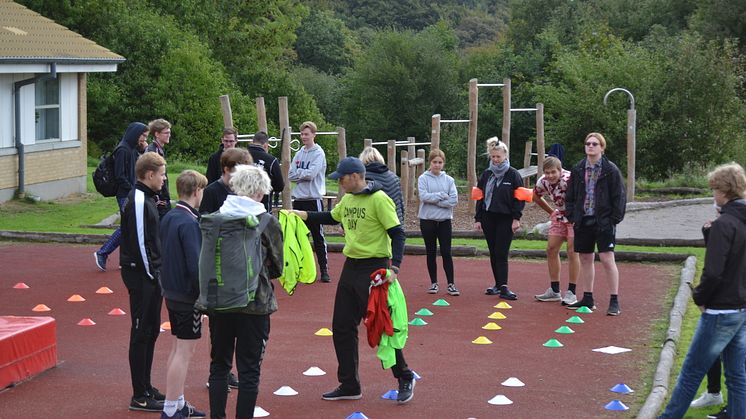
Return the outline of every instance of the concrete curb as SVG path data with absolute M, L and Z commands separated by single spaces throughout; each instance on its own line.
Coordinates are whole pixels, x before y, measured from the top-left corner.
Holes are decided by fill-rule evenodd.
M 676 349 L 678 345 L 681 332 L 681 326 L 691 295 L 690 285 L 693 281 L 696 270 L 696 257 L 691 256 L 686 259 L 681 272 L 679 289 L 675 297 L 673 306 L 670 313 L 668 331 L 662 347 L 659 362 L 655 372 L 651 391 L 637 416 L 638 419 L 647 419 L 656 417 L 664 402 L 669 389 L 669 380 L 676 356 Z

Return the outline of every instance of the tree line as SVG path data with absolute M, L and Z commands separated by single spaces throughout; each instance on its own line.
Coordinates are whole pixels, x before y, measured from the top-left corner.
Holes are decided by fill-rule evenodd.
M 212 0 L 23 0 L 18 2 L 127 58 L 116 73 L 89 75 L 89 133 L 91 154 L 111 148 L 130 121 L 163 117 L 174 123 L 172 155 L 203 162 L 216 147 L 223 123 L 217 96 L 230 94 L 235 124 L 242 134 L 257 130 L 254 97 L 265 96 L 271 135 L 277 135 L 277 96 L 289 96 L 291 125 L 314 119 L 323 130 L 345 126 L 350 154 L 361 150 L 363 137 L 380 140 L 429 137 L 431 114 L 439 113 L 445 118 L 468 118 L 468 79 L 494 83 L 511 77 L 513 107 L 531 107 L 538 102 L 544 103 L 546 144 L 563 143 L 569 162 L 582 156 L 582 139 L 589 131 L 602 131 L 609 141 L 607 153 L 624 168 L 627 99 L 622 95 L 610 97 L 609 106 L 603 106 L 603 95 L 611 88 L 624 87 L 635 93 L 637 113 L 637 174 L 652 180 L 729 160 L 746 161 L 746 107 L 743 100 L 746 83 L 746 3 L 723 0 L 591 0 L 585 1 L 545 0 L 268 0 L 264 1 Z M 501 133 L 502 105 L 499 88 L 479 92 L 479 140 Z M 456 175 L 465 174 L 466 126 L 447 126 L 441 134 L 441 143 L 449 158 L 448 170 Z M 522 162 L 523 141 L 536 139 L 533 116 L 513 114 L 511 159 Z M 334 146 L 321 138 L 322 145 L 334 154 Z

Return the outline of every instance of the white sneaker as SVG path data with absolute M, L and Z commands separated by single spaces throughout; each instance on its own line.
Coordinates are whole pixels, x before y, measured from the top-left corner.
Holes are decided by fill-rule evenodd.
M 549 302 L 558 301 L 562 300 L 560 292 L 554 292 L 550 286 L 543 294 L 537 295 L 534 296 L 536 300 L 544 302 Z
M 710 393 L 705 391 L 700 397 L 691 402 L 690 407 L 693 408 L 700 408 L 719 405 L 723 404 L 723 400 L 722 393 Z
M 578 301 L 577 300 L 576 295 L 571 291 L 567 290 L 565 294 L 564 298 L 562 298 L 562 304 L 563 306 L 567 306 L 573 304 Z

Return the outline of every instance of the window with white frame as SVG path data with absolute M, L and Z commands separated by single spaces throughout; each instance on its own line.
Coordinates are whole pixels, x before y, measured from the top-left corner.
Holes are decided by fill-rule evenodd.
M 41 140 L 60 139 L 60 83 L 58 78 L 35 82 L 35 140 Z

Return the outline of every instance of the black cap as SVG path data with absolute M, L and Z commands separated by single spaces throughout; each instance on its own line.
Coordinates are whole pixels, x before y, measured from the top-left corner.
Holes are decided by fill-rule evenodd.
M 340 178 L 345 175 L 356 173 L 365 173 L 365 167 L 361 161 L 361 160 L 355 157 L 347 157 L 342 159 L 337 166 L 336 171 L 330 174 L 328 177 L 335 180 Z

